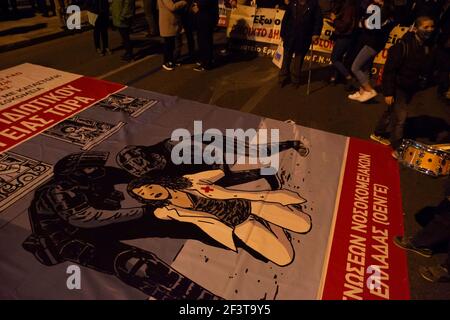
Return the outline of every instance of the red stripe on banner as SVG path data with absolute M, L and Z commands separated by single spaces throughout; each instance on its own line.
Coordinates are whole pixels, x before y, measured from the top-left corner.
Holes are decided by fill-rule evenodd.
M 349 300 L 410 299 L 406 256 L 405 252 L 394 245 L 393 240 L 394 236 L 403 234 L 403 215 L 398 165 L 391 155 L 391 148 L 354 138 L 350 138 L 340 200 L 338 209 L 322 298 L 327 299 Z
M 126 86 L 119 84 L 91 78 L 87 77 L 83 77 L 48 91 L 40 95 L 0 111 L 0 152 L 6 151 L 31 138 L 64 120 L 82 111 L 105 98 L 109 95 L 125 88 Z

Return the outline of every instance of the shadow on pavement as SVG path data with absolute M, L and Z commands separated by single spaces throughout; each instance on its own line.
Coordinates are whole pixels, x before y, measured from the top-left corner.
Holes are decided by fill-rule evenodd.
M 37 23 L 37 24 L 25 26 L 16 27 L 0 31 L 0 36 L 6 36 L 10 35 L 21 34 L 40 29 L 43 29 L 47 27 L 47 23 Z

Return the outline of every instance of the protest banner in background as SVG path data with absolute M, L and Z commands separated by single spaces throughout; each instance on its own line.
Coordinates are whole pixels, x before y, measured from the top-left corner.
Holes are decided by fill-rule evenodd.
M 0 71 L 2 87 L 0 177 L 0 299 L 192 299 L 213 298 L 236 299 L 409 299 L 409 288 L 405 252 L 394 245 L 391 238 L 403 233 L 403 217 L 398 166 L 389 148 L 378 144 L 244 113 L 29 64 Z M 229 130 L 277 130 L 279 139 L 269 144 L 278 146 L 276 175 L 263 176 L 253 163 L 212 164 L 173 163 L 173 151 L 180 145 L 170 139 L 176 129 L 182 129 L 188 139 L 201 137 L 211 128 L 219 138 Z M 192 199 L 195 210 L 163 202 L 149 188 L 172 188 Z M 68 290 L 68 267 L 80 267 L 82 290 Z M 225 146 L 221 150 L 243 158 L 252 147 L 267 148 L 268 141 L 250 145 L 240 153 Z M 203 157 L 212 145 L 204 141 Z
M 233 48 L 239 50 L 257 52 L 259 55 L 273 57 L 281 40 L 280 36 L 281 24 L 284 14 L 284 10 L 252 7 L 248 6 L 238 5 L 237 9 L 231 10 L 227 31 L 227 36 L 233 40 L 239 40 L 234 43 Z M 314 51 L 312 56 L 313 62 L 322 65 L 331 65 L 331 53 L 333 49 L 334 43 L 331 39 L 334 31 L 331 20 L 324 18 L 323 27 L 320 38 L 313 43 L 313 49 Z M 388 49 L 400 39 L 409 29 L 410 27 L 396 26 L 391 33 L 384 49 L 375 57 L 372 73 L 377 76 L 381 74 L 383 66 L 387 57 Z M 311 57 L 311 51 L 305 57 L 305 61 L 309 61 Z M 280 67 L 281 63 L 280 59 L 276 59 L 276 65 Z
M 269 56 L 273 56 L 281 40 L 280 34 L 281 30 L 281 24 L 284 14 L 284 10 L 271 9 L 265 8 L 259 8 L 250 6 L 238 5 L 237 8 L 232 10 L 227 29 L 227 36 L 232 39 L 231 44 L 233 49 L 256 52 L 260 55 Z

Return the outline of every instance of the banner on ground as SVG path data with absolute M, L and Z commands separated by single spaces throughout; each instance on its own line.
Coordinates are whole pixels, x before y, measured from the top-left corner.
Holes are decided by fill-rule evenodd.
M 377 144 L 222 108 L 29 64 L 0 71 L 3 85 L 2 128 L 1 142 L 5 145 L 0 159 L 0 299 L 218 299 L 409 299 L 409 289 L 405 252 L 393 245 L 392 237 L 403 233 L 401 198 L 398 167 L 388 148 Z M 260 164 L 232 161 L 227 164 L 174 162 L 172 157 L 182 144 L 170 139 L 175 131 L 185 143 L 194 139 L 201 158 L 221 150 L 234 159 L 251 157 L 251 149 L 265 150 L 277 146 L 271 155 L 278 155 L 278 170 L 275 175 L 261 175 Z M 230 134 L 228 130 L 277 132 L 279 139 L 247 142 L 217 143 Z M 41 127 L 34 124 L 48 122 Z M 211 144 L 211 133 L 216 137 Z

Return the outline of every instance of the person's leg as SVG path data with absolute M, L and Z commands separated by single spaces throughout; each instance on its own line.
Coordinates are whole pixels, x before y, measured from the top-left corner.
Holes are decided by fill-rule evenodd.
M 100 27 L 96 24 L 93 31 L 94 44 L 96 49 L 97 53 L 101 53 L 100 35 Z
M 356 57 L 351 69 L 353 73 L 357 79 L 361 87 L 366 91 L 370 91 L 369 85 L 369 76 L 365 69 L 370 61 L 375 57 L 376 53 L 373 49 L 365 45 L 361 50 Z
M 393 106 L 387 106 L 387 108 L 384 112 L 381 117 L 378 121 L 376 126 L 374 132 L 375 135 L 382 138 L 387 139 L 389 138 L 389 128 L 391 121 L 392 116 L 393 118 Z
M 253 250 L 260 254 L 267 259 L 280 266 L 286 266 L 293 261 L 295 253 L 292 244 L 287 237 L 283 228 L 269 223 L 267 227 L 258 221 L 252 218 L 235 227 L 234 234 Z
M 291 48 L 287 47 L 284 47 L 283 57 L 282 66 L 279 73 L 279 83 L 281 84 L 289 80 L 290 80 L 290 71 L 292 59 L 293 52 Z
M 209 21 L 208 25 L 206 43 L 207 48 L 206 55 L 206 66 L 207 68 L 211 68 L 213 67 L 214 55 L 214 30 L 215 26 L 213 22 L 214 21 Z
M 164 64 L 170 63 L 174 63 L 174 57 L 175 41 L 175 37 L 164 37 Z
M 415 247 L 422 248 L 427 248 L 432 249 L 437 246 L 450 241 L 450 212 L 444 212 L 446 213 L 436 214 L 430 222 L 422 229 L 413 236 L 410 241 Z
M 308 232 L 311 228 L 311 220 L 310 216 L 305 213 L 299 210 L 295 210 L 290 207 L 275 203 L 270 203 L 262 201 L 251 201 L 251 212 L 252 214 L 261 218 L 266 221 L 270 222 L 283 228 L 298 233 L 303 233 Z
M 128 60 L 132 58 L 132 50 L 130 38 L 129 29 L 127 28 L 118 28 L 120 34 L 122 39 L 123 44 L 125 49 L 125 53 L 123 57 L 124 58 Z
M 197 37 L 199 53 L 198 54 L 199 58 L 199 62 L 203 65 L 206 63 L 207 57 L 206 53 L 208 38 L 207 40 L 208 35 L 207 34 L 205 25 L 202 17 L 197 14 Z
M 300 81 L 300 77 L 303 64 L 305 55 L 300 53 L 295 53 L 295 57 L 293 58 L 292 65 L 292 74 L 291 72 L 292 83 L 295 85 L 299 85 Z
M 393 114 L 391 118 L 391 124 L 390 122 L 391 132 L 391 136 L 390 138 L 393 149 L 396 150 L 401 144 L 403 138 L 405 122 L 407 117 L 407 108 L 410 98 L 406 93 L 401 90 L 397 90 L 396 99 L 393 106 Z
M 61 27 L 63 27 L 66 25 L 65 18 L 65 8 L 63 5 L 63 0 L 54 0 L 55 10 L 55 12 L 57 16 L 59 19 Z
M 351 79 L 351 75 L 347 68 L 346 67 L 343 62 L 343 58 L 345 54 L 348 50 L 353 40 L 349 37 L 341 37 L 343 38 L 338 38 L 335 43 L 331 56 L 331 60 L 334 66 L 337 70 L 343 77 L 347 79 Z
M 100 30 L 101 38 L 103 46 L 103 51 L 108 50 L 109 50 L 109 41 L 108 30 L 109 18 L 107 15 L 103 15 L 98 18 L 101 18 L 101 28 Z
M 153 36 L 157 35 L 157 29 L 154 9 L 155 11 L 155 3 L 154 5 L 155 0 L 144 0 L 144 10 L 145 16 L 148 26 L 148 34 L 149 36 Z
M 188 53 L 190 58 L 194 58 L 195 56 L 195 41 L 193 33 L 194 28 L 192 19 L 193 19 L 190 13 L 184 13 L 182 16 L 182 23 L 187 42 L 188 48 Z

